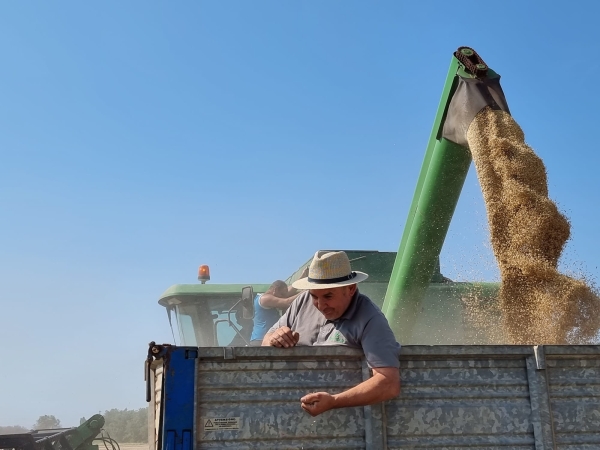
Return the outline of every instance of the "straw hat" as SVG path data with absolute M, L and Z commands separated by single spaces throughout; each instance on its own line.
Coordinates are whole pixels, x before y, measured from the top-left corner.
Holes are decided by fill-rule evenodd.
M 291 285 L 297 289 L 321 289 L 334 288 L 358 283 L 367 279 L 368 275 L 362 272 L 352 271 L 349 259 L 345 252 L 341 251 L 336 252 L 324 251 L 317 251 L 309 267 L 308 277 L 297 280 Z

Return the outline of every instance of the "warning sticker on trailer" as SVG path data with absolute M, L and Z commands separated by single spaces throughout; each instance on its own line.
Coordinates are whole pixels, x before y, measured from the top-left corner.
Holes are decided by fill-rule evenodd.
M 204 427 L 204 431 L 232 430 L 240 430 L 240 417 L 227 417 L 223 418 L 209 417 L 203 417 L 202 420 Z

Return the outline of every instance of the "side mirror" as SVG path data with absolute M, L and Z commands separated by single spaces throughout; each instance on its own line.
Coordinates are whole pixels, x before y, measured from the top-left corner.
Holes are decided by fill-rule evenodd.
M 243 315 L 242 317 L 245 319 L 254 319 L 254 294 L 252 286 L 247 286 L 242 289 L 242 298 L 241 302 Z

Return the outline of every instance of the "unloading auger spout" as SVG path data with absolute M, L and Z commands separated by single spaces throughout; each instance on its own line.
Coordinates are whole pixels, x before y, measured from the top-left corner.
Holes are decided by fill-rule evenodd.
M 474 50 L 468 47 L 460 47 L 453 55 L 413 198 L 392 272 L 382 309 L 400 342 L 407 344 L 412 342 L 412 332 L 421 308 L 421 304 L 433 274 L 472 159 L 468 146 L 466 135 L 470 124 L 479 111 L 486 107 L 509 112 L 500 83 L 500 76 L 490 68 Z

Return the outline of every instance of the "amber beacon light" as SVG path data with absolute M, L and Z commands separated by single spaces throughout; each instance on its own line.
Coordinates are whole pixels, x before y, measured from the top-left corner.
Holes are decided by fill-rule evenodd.
M 209 266 L 207 265 L 200 265 L 198 271 L 198 280 L 203 284 L 207 283 L 205 282 L 209 280 L 210 280 L 210 273 Z

